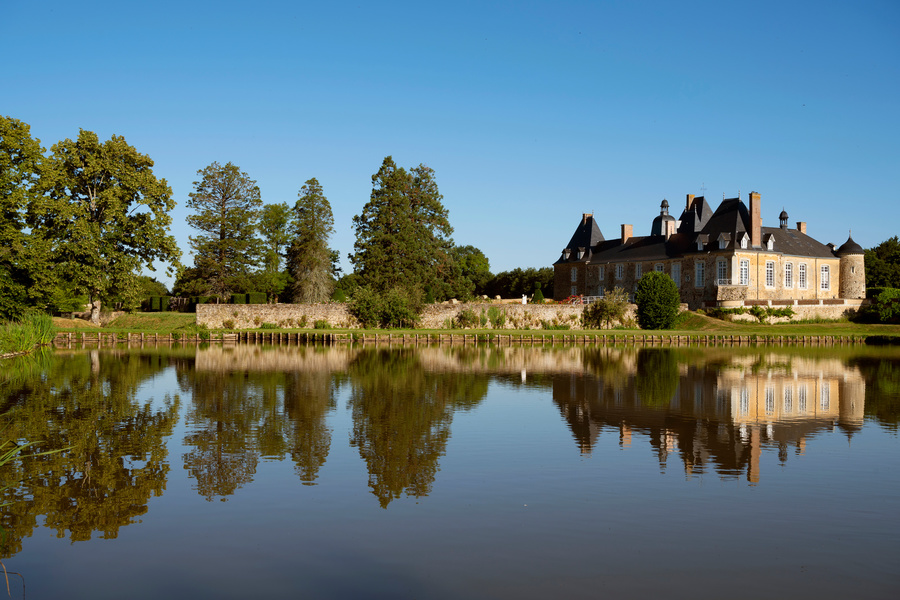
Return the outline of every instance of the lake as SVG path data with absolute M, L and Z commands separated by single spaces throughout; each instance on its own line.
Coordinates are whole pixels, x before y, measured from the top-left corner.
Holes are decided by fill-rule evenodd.
M 857 346 L 811 348 L 453 347 L 393 347 L 355 344 L 335 347 L 258 345 L 60 350 L 0 364 L 0 401 L 5 439 L 36 442 L 25 454 L 62 448 L 66 451 L 13 461 L 2 468 L 2 557 L 12 598 L 550 598 L 757 598 L 773 596 L 895 598 L 900 594 L 900 349 Z

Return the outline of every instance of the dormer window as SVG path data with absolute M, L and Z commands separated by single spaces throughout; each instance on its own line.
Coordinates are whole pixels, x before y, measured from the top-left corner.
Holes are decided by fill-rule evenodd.
M 564 249 L 563 252 L 563 256 L 564 260 L 568 260 L 570 256 L 570 250 L 568 249 Z
M 725 238 L 720 238 L 719 243 L 719 249 L 726 249 L 727 247 L 727 240 L 723 239 Z
M 767 249 L 769 250 L 773 250 L 774 244 L 774 238 L 770 237 L 767 241 Z
M 697 248 L 695 248 L 699 251 L 702 251 L 703 249 L 703 243 L 702 239 L 697 238 Z
M 579 260 L 583 258 L 584 254 L 585 251 L 583 247 L 579 247 L 577 252 L 577 256 Z
M 741 238 L 740 245 L 742 249 L 747 249 L 749 244 L 749 236 L 745 233 Z

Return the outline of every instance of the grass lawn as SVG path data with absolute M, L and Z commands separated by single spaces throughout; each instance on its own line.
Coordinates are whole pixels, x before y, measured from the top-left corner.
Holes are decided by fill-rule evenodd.
M 341 329 L 317 330 L 296 328 L 277 330 L 251 330 L 251 331 L 279 332 L 353 333 L 359 335 L 392 334 L 397 335 L 408 334 L 504 335 L 528 335 L 554 337 L 577 335 L 665 335 L 696 336 L 700 335 L 783 336 L 789 337 L 812 336 L 900 336 L 900 325 L 858 324 L 847 321 L 829 321 L 803 323 L 767 324 L 724 321 L 695 313 L 687 313 L 681 320 L 677 328 L 672 330 L 648 331 L 636 329 L 588 330 L 575 329 L 559 330 L 431 329 L 401 329 L 395 330 L 357 329 L 351 330 Z M 154 333 L 191 332 L 198 331 L 195 314 L 173 312 L 127 313 L 102 329 L 106 332 L 137 332 Z M 78 319 L 53 319 L 57 331 L 83 331 L 97 328 L 89 322 Z

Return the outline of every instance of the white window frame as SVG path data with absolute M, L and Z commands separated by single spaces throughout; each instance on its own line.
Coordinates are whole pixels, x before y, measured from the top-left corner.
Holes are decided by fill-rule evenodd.
M 705 260 L 695 260 L 695 277 L 694 286 L 699 288 L 700 287 L 704 287 L 705 283 Z
M 830 290 L 830 265 L 820 265 L 820 289 L 824 291 Z
M 767 288 L 775 288 L 775 261 L 767 260 L 765 264 L 766 273 L 765 286 Z
M 784 265 L 784 287 L 787 289 L 793 289 L 793 263 L 787 262 Z
M 603 281 L 605 278 L 605 266 L 601 265 L 597 267 L 598 271 L 597 270 L 598 276 L 598 280 Z
M 616 264 L 616 268 L 615 277 L 618 281 L 624 278 L 624 265 L 620 263 L 621 264 Z
M 728 262 L 724 259 L 719 259 L 716 264 L 717 274 L 717 282 L 722 282 L 728 280 Z
M 742 249 L 746 249 L 748 246 L 748 239 L 746 235 L 746 233 L 741 239 L 741 243 L 740 245 Z
M 642 278 L 642 263 L 636 263 L 635 266 L 635 279 L 636 281 Z
M 808 289 L 808 271 L 806 263 L 800 263 L 798 266 L 798 283 L 799 289 Z
M 656 272 L 660 272 L 660 273 L 664 272 L 664 265 L 661 263 L 656 263 L 654 266 L 654 271 Z
M 672 263 L 671 268 L 671 276 L 673 280 L 679 288 L 681 285 L 681 263 Z
M 750 263 L 749 259 L 740 259 L 740 285 L 748 286 L 750 281 Z
M 571 268 L 570 281 L 573 283 L 577 282 L 577 270 L 576 266 Z

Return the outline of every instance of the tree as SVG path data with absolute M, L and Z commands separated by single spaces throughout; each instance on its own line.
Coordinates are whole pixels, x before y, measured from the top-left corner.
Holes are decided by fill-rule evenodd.
M 492 277 L 489 261 L 482 251 L 475 247 L 470 245 L 464 246 L 455 246 L 452 251 L 452 256 L 460 271 L 461 276 L 466 279 L 472 289 L 473 293 L 479 295 L 487 293 L 487 286 Z
M 324 195 L 323 190 L 317 179 L 311 178 L 301 187 L 294 209 L 294 221 L 295 225 L 294 238 L 288 253 L 289 271 L 294 279 L 293 290 L 294 303 L 311 303 L 328 301 L 334 288 L 332 253 L 328 246 L 328 240 L 333 231 L 333 216 L 330 204 Z
M 867 288 L 887 287 L 892 288 L 900 288 L 900 238 L 895 236 L 870 249 L 865 250 L 864 260 Z
M 450 254 L 452 230 L 432 170 L 422 164 L 408 171 L 395 165 L 392 157 L 388 156 L 372 179 L 373 187 L 369 202 L 365 205 L 361 214 L 354 216 L 353 221 L 356 237 L 354 252 L 349 257 L 363 284 L 383 293 L 395 287 L 420 291 L 429 286 L 444 293 L 449 274 L 454 263 Z
M 281 260 L 290 244 L 292 232 L 292 211 L 286 202 L 277 204 L 267 204 L 262 207 L 260 214 L 259 229 L 265 249 L 265 270 L 277 271 L 281 269 Z
M 637 305 L 637 317 L 639 326 L 643 329 L 668 329 L 673 327 L 679 310 L 680 298 L 677 286 L 670 276 L 661 272 L 652 271 L 644 275 L 639 282 L 635 294 L 635 301 Z
M 164 179 L 158 179 L 152 171 L 153 161 L 126 143 L 123 137 L 115 135 L 102 144 L 95 133 L 81 130 L 76 141 L 67 139 L 53 146 L 41 177 L 41 190 L 46 193 L 34 199 L 28 216 L 33 235 L 47 241 L 57 272 L 73 285 L 76 292 L 86 293 L 93 305 L 92 320 L 99 322 L 99 302 L 119 298 L 134 304 L 140 300 L 137 274 L 144 267 L 154 270 L 153 261 L 169 263 L 168 271 L 177 266 L 181 254 L 174 238 L 167 232 L 172 219 L 169 215 L 175 204 L 171 190 Z
M 0 117 L 0 318 L 12 319 L 29 306 L 29 290 L 34 289 L 34 273 L 40 270 L 34 260 L 35 256 L 29 250 L 29 236 L 25 232 L 27 208 L 38 193 L 37 189 L 40 175 L 44 151 L 39 141 L 32 138 L 28 124 L 9 117 Z
M 246 286 L 250 272 L 259 262 L 260 244 L 255 235 L 262 203 L 258 186 L 246 173 L 230 162 L 223 166 L 215 162 L 198 172 L 202 179 L 193 183 L 195 191 L 189 194 L 188 207 L 197 213 L 187 217 L 187 223 L 201 233 L 188 239 L 195 256 L 195 266 L 198 270 L 200 277 L 208 281 L 210 292 L 221 297 Z

